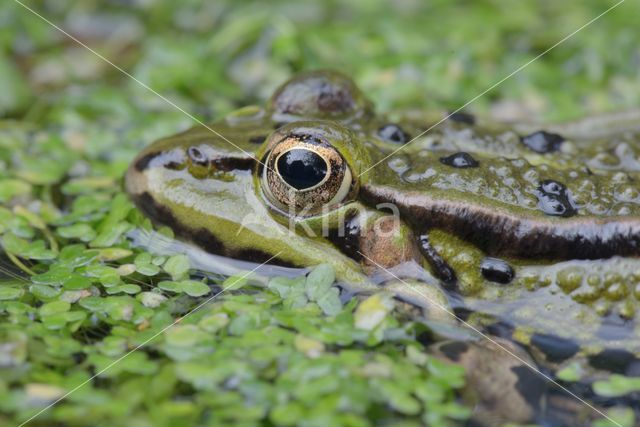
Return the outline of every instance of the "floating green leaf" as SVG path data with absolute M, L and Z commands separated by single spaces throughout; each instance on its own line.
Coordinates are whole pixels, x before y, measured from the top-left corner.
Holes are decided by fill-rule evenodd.
M 617 374 L 613 374 L 606 380 L 602 380 L 596 381 L 593 385 L 594 392 L 599 395 L 605 397 L 619 397 L 633 392 L 640 391 L 640 378 L 636 377 L 628 377 Z
M 0 283 L 0 300 L 7 300 L 18 299 L 23 295 L 24 291 L 22 288 L 12 286 L 8 286 Z
M 185 278 L 190 268 L 190 263 L 188 258 L 184 255 L 176 255 L 167 259 L 167 260 L 163 267 L 166 272 L 170 274 L 173 280 L 181 280 Z
M 40 316 L 50 316 L 63 313 L 69 311 L 71 305 L 65 301 L 54 301 L 42 305 L 39 310 Z
M 84 242 L 88 242 L 92 240 L 96 237 L 96 232 L 89 224 L 78 223 L 70 226 L 62 227 L 57 228 L 57 232 L 61 237 L 71 239 L 76 239 L 80 240 Z
M 191 296 L 196 297 L 202 296 L 210 293 L 211 289 L 204 283 L 196 281 L 190 280 L 180 282 L 180 289 L 185 293 Z
M 305 284 L 306 291 L 308 298 L 312 301 L 316 301 L 325 295 L 335 280 L 335 272 L 332 266 L 328 264 L 321 264 L 313 269 L 308 275 Z
M 13 179 L 0 179 L 0 202 L 6 202 L 12 199 L 16 196 L 25 195 L 31 192 L 31 185 L 25 181 Z

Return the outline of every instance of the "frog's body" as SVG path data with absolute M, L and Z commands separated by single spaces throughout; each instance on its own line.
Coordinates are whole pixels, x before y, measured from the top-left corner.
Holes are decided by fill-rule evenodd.
M 465 307 L 494 316 L 478 316 L 477 324 L 488 326 L 498 317 L 517 341 L 535 345 L 542 337 L 555 336 L 592 355 L 612 346 L 633 356 L 640 351 L 639 316 L 634 316 L 640 302 L 640 169 L 640 111 L 534 130 L 529 124 L 511 127 L 481 122 L 466 114 L 456 114 L 442 122 L 429 114 L 411 114 L 395 123 L 374 114 L 372 105 L 346 76 L 330 72 L 313 72 L 300 75 L 279 88 L 266 108 L 247 107 L 208 127 L 200 126 L 154 143 L 137 156 L 127 175 L 127 188 L 138 207 L 157 223 L 170 226 L 180 238 L 189 240 L 209 252 L 242 259 L 291 266 L 305 266 L 328 262 L 335 267 L 339 279 L 356 291 L 369 292 L 380 288 L 369 279 L 373 273 L 391 269 L 396 276 L 414 276 L 434 287 L 441 283 L 455 306 L 462 295 Z M 425 298 L 395 286 L 400 297 L 421 305 Z M 483 261 L 488 255 L 502 260 Z M 554 358 L 557 365 L 569 358 Z

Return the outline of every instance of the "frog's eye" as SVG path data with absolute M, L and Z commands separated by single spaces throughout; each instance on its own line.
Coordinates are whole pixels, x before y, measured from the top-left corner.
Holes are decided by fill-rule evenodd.
M 326 180 L 329 176 L 328 171 L 329 167 L 326 160 L 319 154 L 311 150 L 304 148 L 295 148 L 280 154 L 275 163 L 277 173 L 283 181 L 296 190 L 301 191 L 313 188 Z
M 306 135 L 289 135 L 276 144 L 266 158 L 262 176 L 262 187 L 270 202 L 280 209 L 287 212 L 293 212 L 301 216 L 312 215 L 321 211 L 324 206 L 329 207 L 341 203 L 350 192 L 353 176 L 346 162 L 339 152 L 329 144 L 319 139 Z

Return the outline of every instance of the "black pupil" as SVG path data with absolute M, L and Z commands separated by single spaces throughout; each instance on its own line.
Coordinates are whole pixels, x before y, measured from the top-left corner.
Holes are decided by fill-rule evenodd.
M 327 164 L 324 159 L 314 152 L 306 149 L 293 149 L 280 156 L 277 162 L 277 168 L 279 173 L 285 182 L 296 189 L 301 190 L 315 186 L 323 180 L 327 173 Z

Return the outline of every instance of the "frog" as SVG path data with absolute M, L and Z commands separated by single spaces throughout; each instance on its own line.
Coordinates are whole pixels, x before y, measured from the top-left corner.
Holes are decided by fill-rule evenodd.
M 177 237 L 209 254 L 295 269 L 325 263 L 332 265 L 344 293 L 359 296 L 387 290 L 401 300 L 425 311 L 450 310 L 458 320 L 527 349 L 522 357 L 556 372 L 578 362 L 588 383 L 603 377 L 603 370 L 637 376 L 640 350 L 640 258 L 640 110 L 606 114 L 563 123 L 509 123 L 457 111 L 409 111 L 385 115 L 376 113 L 374 104 L 347 75 L 329 69 L 299 73 L 278 87 L 264 106 L 246 106 L 211 124 L 202 124 L 150 144 L 134 159 L 125 176 L 125 188 L 138 209 L 156 225 L 169 227 Z M 486 342 L 463 347 L 488 355 Z M 516 421 L 531 421 L 534 412 L 530 410 Z

